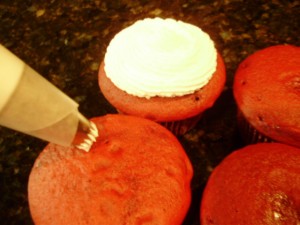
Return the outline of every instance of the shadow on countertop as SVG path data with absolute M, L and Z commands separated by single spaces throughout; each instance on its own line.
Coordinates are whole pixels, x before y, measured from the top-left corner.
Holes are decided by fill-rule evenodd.
M 199 205 L 203 188 L 212 170 L 225 156 L 242 145 L 239 140 L 235 121 L 236 108 L 232 93 L 232 83 L 235 70 L 240 62 L 250 54 L 259 49 L 276 44 L 291 44 L 300 46 L 300 5 L 299 1 L 272 0 L 268 1 L 256 0 L 252 1 L 230 0 L 210 1 L 206 0 L 200 1 L 193 0 L 181 1 L 162 0 L 158 1 L 143 0 L 135 1 L 124 0 L 108 1 L 90 1 L 84 0 L 64 1 L 60 0 L 44 1 L 19 0 L 15 1 L 4 0 L 0 1 L 0 43 L 8 48 L 60 89 L 80 104 L 80 111 L 89 118 L 115 112 L 101 94 L 97 82 L 97 72 L 100 62 L 103 58 L 108 43 L 117 32 L 139 19 L 147 17 L 170 17 L 197 25 L 210 34 L 225 61 L 227 72 L 227 81 L 225 90 L 214 106 L 206 112 L 203 118 L 196 127 L 184 136 L 179 138 L 190 158 L 195 170 L 195 175 L 192 182 L 193 198 L 191 209 L 184 224 L 189 225 L 199 225 Z M 29 136 L 4 128 L 0 126 L 0 170 L 1 178 L 0 191 L 1 195 L 0 212 L 1 224 L 33 224 L 30 217 L 27 199 L 27 183 L 29 173 L 35 159 L 46 143 Z

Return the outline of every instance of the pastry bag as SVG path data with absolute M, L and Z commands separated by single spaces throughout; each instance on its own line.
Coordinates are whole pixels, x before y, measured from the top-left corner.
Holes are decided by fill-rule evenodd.
M 97 127 L 82 115 L 78 110 L 78 104 L 49 82 L 16 56 L 0 44 L 0 125 L 31 135 L 44 140 L 64 146 L 74 146 L 83 150 L 88 151 L 98 135 Z

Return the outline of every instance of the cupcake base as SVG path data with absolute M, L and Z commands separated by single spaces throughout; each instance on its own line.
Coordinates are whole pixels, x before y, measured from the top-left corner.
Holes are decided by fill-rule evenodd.
M 274 141 L 274 140 L 266 136 L 253 127 L 246 119 L 242 112 L 239 109 L 237 115 L 238 127 L 239 131 L 242 138 L 245 143 L 246 144 L 265 143 L 275 142 Z
M 196 125 L 202 117 L 202 114 L 204 113 L 201 113 L 197 115 L 186 119 L 173 121 L 165 121 L 167 122 L 161 121 L 155 121 L 169 130 L 175 135 L 177 136 L 181 136 L 183 135 L 196 126 Z M 116 109 L 119 114 L 127 114 L 125 113 L 124 113 L 120 110 Z
M 183 135 L 193 128 L 194 128 L 197 123 L 198 123 L 202 116 L 202 113 L 192 117 L 182 120 L 173 121 L 163 122 L 158 122 L 172 132 L 174 135 L 179 136 Z

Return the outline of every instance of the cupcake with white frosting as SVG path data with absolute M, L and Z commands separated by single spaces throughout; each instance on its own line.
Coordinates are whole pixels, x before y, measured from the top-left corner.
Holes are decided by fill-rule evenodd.
M 117 33 L 108 46 L 104 59 L 100 67 L 98 76 L 100 89 L 108 101 L 121 113 L 151 119 L 164 125 L 176 134 L 184 134 L 196 124 L 204 111 L 212 106 L 223 90 L 226 77 L 224 64 L 222 59 L 209 35 L 194 25 L 172 19 L 148 18 L 137 22 Z

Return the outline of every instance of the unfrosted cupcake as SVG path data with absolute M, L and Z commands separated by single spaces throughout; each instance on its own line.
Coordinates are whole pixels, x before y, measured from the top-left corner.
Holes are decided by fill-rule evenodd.
M 242 62 L 237 69 L 234 81 L 234 95 L 239 109 L 238 116 L 239 126 L 243 137 L 247 143 L 266 142 L 276 141 L 300 147 L 300 47 L 289 45 L 279 45 L 266 48 L 251 55 Z
M 222 59 L 209 35 L 196 26 L 172 19 L 148 18 L 136 22 L 118 33 L 109 44 L 105 57 L 99 69 L 99 85 L 104 97 L 121 113 L 137 116 L 153 120 L 164 125 L 176 134 L 183 134 L 195 125 L 204 111 L 212 106 L 223 90 L 226 77 L 224 64 Z
M 201 225 L 296 225 L 300 224 L 300 216 L 299 212 L 300 206 L 300 149 L 295 147 L 279 143 L 260 143 L 245 147 L 232 153 L 228 156 L 215 168 L 210 177 L 204 191 L 201 204 Z
M 132 225 L 142 224 L 181 225 L 189 207 L 191 199 L 190 183 L 193 172 L 191 164 L 184 150 L 174 135 L 164 127 L 152 121 L 136 117 L 121 115 L 109 115 L 91 120 L 98 126 L 99 136 L 93 145 L 89 153 L 73 148 L 49 144 L 41 153 L 35 162 L 30 174 L 28 188 L 30 211 L 35 225 L 78 225 L 82 224 L 99 225 L 117 225 L 121 224 Z

